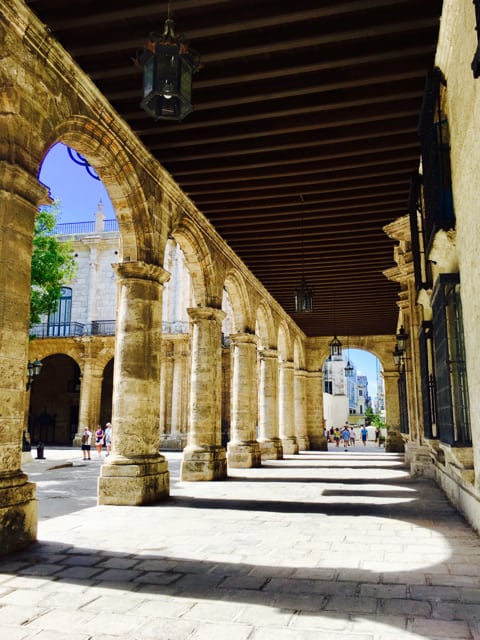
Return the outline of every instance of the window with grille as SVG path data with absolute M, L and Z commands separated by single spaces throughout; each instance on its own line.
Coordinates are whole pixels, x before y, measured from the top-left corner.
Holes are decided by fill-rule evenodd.
M 49 314 L 48 321 L 48 328 L 47 332 L 49 336 L 66 336 L 70 335 L 71 312 L 72 308 L 72 289 L 67 287 L 63 287 L 61 293 L 61 297 L 58 303 L 57 308 L 53 313 Z
M 419 354 L 421 378 L 422 406 L 424 432 L 425 438 L 434 439 L 438 437 L 436 419 L 436 383 L 434 369 L 433 334 L 432 329 L 432 323 L 428 321 L 424 321 L 420 327 L 419 338 Z
M 423 231 L 425 246 L 425 252 L 428 257 L 436 232 L 441 229 L 448 230 L 455 228 L 455 220 L 451 182 L 450 151 L 448 122 L 441 108 L 441 85 L 445 83 L 440 69 L 436 68 L 427 74 L 426 86 L 418 126 L 421 148 L 423 177 L 422 188 L 424 215 Z
M 464 336 L 460 290 L 460 280 L 458 274 L 441 274 L 438 278 L 432 296 L 433 325 L 434 364 L 436 385 L 436 400 L 438 433 L 441 441 L 456 446 L 469 446 L 471 442 L 471 430 L 469 412 L 468 389 L 465 360 Z

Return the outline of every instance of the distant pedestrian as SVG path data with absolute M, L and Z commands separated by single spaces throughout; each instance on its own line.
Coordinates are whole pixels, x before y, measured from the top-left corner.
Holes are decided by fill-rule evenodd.
M 344 445 L 344 449 L 346 453 L 347 450 L 350 442 L 350 432 L 349 427 L 345 425 L 343 428 L 341 433 Z
M 91 440 L 92 434 L 86 426 L 82 434 L 81 443 L 81 447 L 83 454 L 83 460 L 91 460 Z
M 341 439 L 341 434 L 339 429 L 338 427 L 334 429 L 334 439 L 337 448 L 339 447 L 340 437 Z
M 104 443 L 104 433 L 102 428 L 99 424 L 95 433 L 95 444 L 98 456 L 100 459 L 102 456 L 102 450 Z
M 366 447 L 366 444 L 368 435 L 368 431 L 366 427 L 364 425 L 361 430 L 361 439 L 363 443 L 364 447 Z
M 375 431 L 375 442 L 376 446 L 380 447 L 380 429 L 377 427 Z
M 112 427 L 111 423 L 106 423 L 105 431 L 104 433 L 106 449 L 107 451 L 106 456 L 109 456 L 111 451 L 112 437 Z
M 355 446 L 355 440 L 356 436 L 353 427 L 350 427 L 350 446 Z

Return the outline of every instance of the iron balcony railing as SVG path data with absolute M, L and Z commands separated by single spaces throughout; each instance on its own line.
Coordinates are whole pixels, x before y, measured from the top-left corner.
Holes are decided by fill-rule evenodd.
M 56 225 L 55 229 L 53 230 L 52 235 L 75 235 L 99 232 L 99 231 L 96 227 L 96 221 L 87 221 L 85 222 L 79 222 L 63 223 Z M 118 223 L 116 218 L 112 219 L 103 220 L 101 232 L 113 232 L 118 231 Z
M 39 338 L 62 337 L 72 337 L 84 335 L 84 325 L 76 322 L 72 322 L 70 323 L 58 323 L 54 324 L 46 323 L 35 324 L 30 329 L 30 335 Z
M 74 322 L 68 323 L 42 323 L 33 325 L 30 330 L 30 335 L 36 338 L 67 337 L 92 336 L 114 336 L 116 328 L 115 320 L 97 320 L 87 324 Z M 162 332 L 165 334 L 188 334 L 190 330 L 190 322 L 174 321 L 172 322 L 162 322 Z

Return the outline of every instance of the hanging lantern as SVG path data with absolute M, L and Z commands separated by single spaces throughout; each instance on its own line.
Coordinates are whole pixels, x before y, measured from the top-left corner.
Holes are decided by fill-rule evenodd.
M 354 367 L 350 360 L 348 360 L 345 369 L 345 376 L 349 378 L 350 378 L 354 377 L 355 371 Z
M 335 335 L 331 342 L 329 343 L 330 353 L 330 357 L 341 356 L 342 354 L 342 345 L 336 335 Z
M 137 62 L 143 69 L 143 98 L 139 106 L 156 120 L 167 120 L 182 121 L 192 110 L 191 98 L 192 88 L 192 77 L 199 67 L 199 57 L 189 47 L 187 42 L 180 36 L 176 36 L 174 32 L 174 20 L 167 18 L 162 36 L 151 32 L 148 43 L 137 54 Z
M 409 336 L 408 335 L 405 331 L 405 330 L 402 324 L 399 330 L 398 334 L 396 334 L 396 350 L 402 354 L 406 351 L 407 340 Z
M 295 291 L 295 312 L 300 313 L 313 312 L 313 291 L 307 284 L 304 276 L 302 276 L 301 282 L 299 286 Z

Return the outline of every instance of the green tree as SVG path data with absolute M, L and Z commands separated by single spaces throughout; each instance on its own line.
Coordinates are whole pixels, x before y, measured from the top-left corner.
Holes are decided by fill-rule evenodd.
M 31 280 L 30 326 L 40 322 L 40 316 L 54 311 L 61 296 L 62 287 L 74 277 L 77 267 L 72 250 L 71 242 L 60 242 L 53 233 L 60 213 L 59 204 L 55 203 L 50 207 L 40 209 L 35 222 L 32 259 Z
M 372 407 L 368 406 L 365 412 L 365 419 L 367 425 L 372 425 L 379 428 L 382 428 L 386 426 L 378 414 L 374 413 Z

